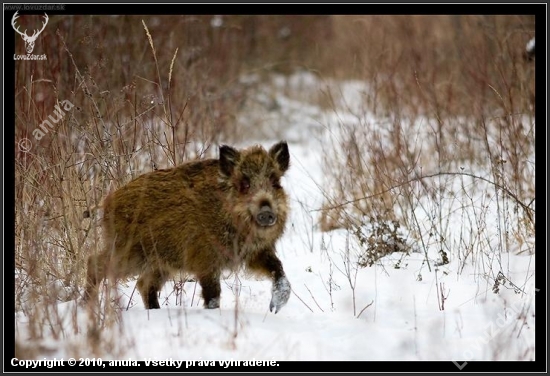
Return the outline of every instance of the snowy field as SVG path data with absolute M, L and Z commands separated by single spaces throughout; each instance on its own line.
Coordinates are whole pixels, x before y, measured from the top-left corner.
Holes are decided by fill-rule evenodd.
M 534 360 L 535 336 L 535 286 L 535 266 L 534 243 L 513 245 L 508 252 L 497 253 L 499 219 L 492 215 L 498 202 L 482 195 L 466 198 L 485 207 L 488 232 L 477 242 L 471 241 L 479 255 L 462 262 L 459 250 L 448 249 L 449 261 L 443 262 L 436 246 L 424 248 L 402 227 L 401 234 L 411 251 L 407 253 L 396 252 L 382 258 L 369 267 L 358 267 L 357 262 L 362 246 L 352 234 L 344 229 L 322 232 L 319 226 L 319 214 L 329 185 L 323 166 L 328 140 L 342 128 L 338 124 L 360 124 L 374 115 L 358 110 L 361 96 L 369 87 L 357 82 L 341 82 L 338 110 L 322 108 L 302 98 L 327 84 L 310 75 L 294 75 L 287 79 L 275 76 L 271 85 L 255 93 L 248 103 L 248 112 L 239 114 L 238 121 L 262 124 L 262 130 L 236 147 L 259 143 L 267 147 L 282 139 L 288 140 L 291 157 L 291 167 L 282 182 L 291 199 L 291 213 L 285 234 L 278 245 L 278 251 L 293 291 L 288 303 L 278 314 L 269 313 L 272 283 L 242 274 L 226 276 L 222 283 L 221 309 L 203 310 L 199 284 L 189 280 L 175 288 L 172 282 L 166 284 L 160 296 L 161 310 L 145 310 L 134 281 L 119 285 L 119 319 L 102 337 L 111 339 L 113 350 L 102 349 L 101 359 L 260 360 L 440 360 L 459 362 L 479 360 Z M 45 358 L 92 357 L 86 351 L 87 312 L 73 300 L 58 305 L 66 326 L 64 338 L 44 338 Z M 464 210 L 447 217 L 450 237 L 465 239 Z M 453 213 L 462 196 L 442 203 L 442 212 Z M 26 319 L 21 313 L 16 318 L 18 335 L 24 338 Z M 430 222 L 425 211 L 418 211 L 417 218 L 419 224 Z

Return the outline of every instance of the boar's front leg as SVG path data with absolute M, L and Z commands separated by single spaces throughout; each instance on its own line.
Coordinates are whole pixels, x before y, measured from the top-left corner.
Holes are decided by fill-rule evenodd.
M 281 262 L 275 254 L 274 249 L 269 249 L 261 252 L 255 257 L 248 262 L 248 267 L 251 271 L 271 277 L 273 282 L 272 289 L 272 298 L 270 304 L 270 311 L 276 313 L 286 304 L 290 296 L 291 286 L 285 275 Z

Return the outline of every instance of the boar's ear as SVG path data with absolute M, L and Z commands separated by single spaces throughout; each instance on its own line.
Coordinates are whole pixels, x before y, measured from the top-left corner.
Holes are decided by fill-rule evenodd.
M 231 175 L 238 160 L 240 155 L 239 151 L 231 147 L 226 145 L 222 145 L 219 150 L 220 152 L 219 162 L 220 172 L 227 177 L 231 176 Z
M 286 141 L 281 141 L 271 147 L 269 151 L 269 155 L 276 161 L 280 170 L 284 173 L 288 169 L 289 165 L 289 159 L 290 159 L 288 147 Z

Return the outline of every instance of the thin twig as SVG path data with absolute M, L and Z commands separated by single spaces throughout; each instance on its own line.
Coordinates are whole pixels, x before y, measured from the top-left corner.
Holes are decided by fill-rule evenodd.
M 294 290 L 292 290 L 292 291 L 297 298 L 313 313 L 315 312 L 296 294 Z
M 313 300 L 321 311 L 324 312 L 324 311 L 320 306 L 314 297 L 312 293 L 305 283 L 304 284 L 304 285 L 310 294 Z
M 128 311 L 131 303 L 132 301 L 133 296 L 135 292 L 136 288 L 137 285 L 135 285 L 129 298 L 128 303 L 126 309 L 126 311 Z
M 364 311 L 374 303 L 374 300 L 372 300 L 371 303 L 370 303 L 363 308 L 359 313 L 357 316 L 358 319 Z
M 416 181 L 442 176 L 467 176 L 484 181 L 500 189 L 519 204 L 524 210 L 530 221 L 533 222 L 532 216 L 531 212 L 535 214 L 535 210 L 528 205 L 524 204 L 517 196 L 505 187 L 499 184 L 481 176 L 466 172 L 442 172 L 444 171 L 431 174 L 418 176 L 396 185 L 377 193 L 352 200 L 345 201 L 337 205 L 330 206 L 326 206 L 320 209 L 314 209 L 313 212 L 332 209 L 337 209 L 349 204 L 355 203 L 359 201 L 373 198 L 382 195 L 391 191 L 394 189 L 401 187 Z

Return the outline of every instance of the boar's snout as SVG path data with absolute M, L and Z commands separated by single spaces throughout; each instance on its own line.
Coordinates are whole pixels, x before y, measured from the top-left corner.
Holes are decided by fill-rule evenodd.
M 256 216 L 256 222 L 261 226 L 266 227 L 274 225 L 277 219 L 277 218 L 276 214 L 272 211 L 271 207 L 267 205 L 263 205 L 260 209 L 260 210 Z

